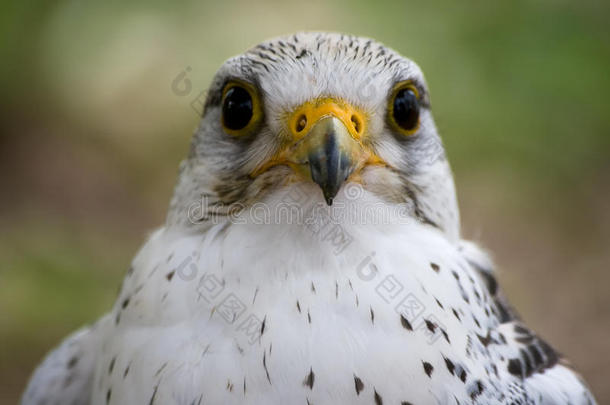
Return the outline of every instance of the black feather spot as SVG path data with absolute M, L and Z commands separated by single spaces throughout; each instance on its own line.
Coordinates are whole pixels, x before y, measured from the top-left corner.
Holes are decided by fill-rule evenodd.
M 451 343 L 447 332 L 444 329 L 440 328 L 442 334 L 444 338 L 447 342 L 448 343 L 450 344 Z
M 489 292 L 493 295 L 495 295 L 497 291 L 498 284 L 494 276 L 488 272 L 487 271 L 483 271 L 478 273 L 483 276 L 485 283 L 487 286 Z
M 364 389 L 364 385 L 361 379 L 358 377 L 354 375 L 354 376 L 355 389 L 358 396 L 363 389 Z
M 308 50 L 306 49 L 302 49 L 300 53 L 296 56 L 296 59 L 300 59 L 304 57 L 309 55 L 310 54 Z
M 130 301 L 130 297 L 128 297 L 124 299 L 121 306 L 123 308 L 121 309 L 125 309 L 128 306 Z
M 477 380 L 473 387 L 471 387 L 470 397 L 473 400 L 483 392 L 484 388 L 484 387 L 481 381 L 479 380 Z
M 74 367 L 78 362 L 79 358 L 75 356 L 71 358 L 70 359 L 67 364 L 67 368 L 70 369 Z
M 509 372 L 510 373 L 517 376 L 522 376 L 522 368 L 521 364 L 519 360 L 515 358 L 509 360 L 507 368 Z
M 432 371 L 433 373 L 434 367 L 429 363 L 424 361 L 422 362 L 425 373 L 429 376 L 427 377 L 431 377 Z
M 486 336 L 482 336 L 478 334 L 476 334 L 476 335 L 483 346 L 486 347 L 490 344 L 492 340 L 490 332 L 490 330 L 489 329 Z
M 383 405 L 383 401 L 381 396 L 380 396 L 376 390 L 374 390 L 374 396 L 375 404 L 378 405 Z
M 266 351 L 263 356 L 263 365 L 266 375 L 267 379 L 269 383 L 270 385 L 271 383 L 269 372 L 266 363 Z
M 455 366 L 451 360 L 447 358 L 444 358 L 445 363 L 448 370 L 453 376 L 454 374 L 454 372 Z
M 158 386 L 157 384 L 154 388 L 151 398 L 149 402 L 149 405 L 153 405 L 154 403 L 155 398 L 157 394 Z
M 403 327 L 404 328 L 410 331 L 413 331 L 413 329 L 409 321 L 402 315 L 400 317 L 401 323 Z
M 442 309 L 444 309 L 444 307 L 440 301 L 436 298 L 435 299 L 435 300 L 438 306 Z
M 305 386 L 307 386 L 311 389 L 309 390 L 313 389 L 313 387 L 315 379 L 315 375 L 311 368 L 310 367 L 310 371 L 303 382 L 304 387 Z
M 462 382 L 465 382 L 467 377 L 467 374 L 465 370 L 463 369 L 461 369 L 459 377 Z

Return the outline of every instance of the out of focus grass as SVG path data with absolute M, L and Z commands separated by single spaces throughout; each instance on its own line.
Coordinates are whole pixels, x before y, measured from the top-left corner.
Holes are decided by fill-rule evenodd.
M 3 189 L 0 204 L 0 403 L 14 403 L 34 363 L 65 334 L 109 309 L 125 269 L 148 230 L 162 223 L 176 173 L 198 118 L 190 105 L 223 60 L 269 37 L 304 29 L 342 31 L 376 38 L 418 62 L 425 72 L 432 94 L 433 110 L 454 167 L 468 236 L 478 236 L 497 253 L 507 290 L 527 318 L 574 360 L 592 383 L 601 403 L 610 401 L 608 347 L 610 300 L 607 293 L 609 260 L 610 120 L 608 97 L 610 93 L 610 3 L 598 1 L 475 2 L 332 2 L 287 3 L 269 0 L 258 2 L 188 2 L 178 5 L 160 2 L 86 3 L 72 1 L 0 3 L 0 181 Z M 189 66 L 193 90 L 181 97 L 170 90 L 173 78 Z

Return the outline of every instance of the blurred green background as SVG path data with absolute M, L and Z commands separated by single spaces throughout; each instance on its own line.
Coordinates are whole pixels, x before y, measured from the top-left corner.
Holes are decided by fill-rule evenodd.
M 465 236 L 480 241 L 493 252 L 501 270 L 500 280 L 527 321 L 570 359 L 591 384 L 600 403 L 610 403 L 610 117 L 610 1 L 467 2 L 331 2 L 316 0 L 291 4 L 275 0 L 211 3 L 196 1 L 180 4 L 59 1 L 2 2 L 0 6 L 0 259 L 0 404 L 15 404 L 35 363 L 68 332 L 95 319 L 110 308 L 128 263 L 150 230 L 162 223 L 177 171 L 198 118 L 190 103 L 204 90 L 217 67 L 226 59 L 267 38 L 299 30 L 333 30 L 374 37 L 418 62 L 428 77 L 435 116 L 453 164 L 462 211 Z M 172 80 L 188 67 L 193 90 L 184 96 L 172 91 Z

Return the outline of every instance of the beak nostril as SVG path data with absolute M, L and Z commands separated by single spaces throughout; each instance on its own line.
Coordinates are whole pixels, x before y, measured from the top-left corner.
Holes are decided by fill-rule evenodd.
M 307 123 L 307 117 L 303 114 L 297 119 L 296 126 L 296 132 L 299 133 L 306 127 Z
M 351 117 L 351 121 L 355 130 L 358 134 L 361 132 L 361 123 L 359 119 L 356 115 L 352 115 Z

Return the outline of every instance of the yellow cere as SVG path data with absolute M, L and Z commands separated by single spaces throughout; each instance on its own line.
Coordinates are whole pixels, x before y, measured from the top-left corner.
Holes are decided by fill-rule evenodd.
M 350 177 L 352 181 L 358 179 L 359 173 L 366 165 L 388 165 L 385 161 L 377 155 L 362 141 L 367 129 L 368 119 L 367 114 L 341 100 L 332 98 L 318 98 L 304 103 L 288 114 L 285 119 L 289 138 L 283 148 L 267 161 L 262 164 L 250 174 L 254 178 L 274 166 L 283 165 L 291 167 L 296 173 L 305 177 L 309 177 L 309 168 L 306 163 L 306 156 L 310 150 L 323 147 L 319 143 L 322 139 L 316 137 L 309 139 L 316 125 L 325 118 L 332 117 L 339 120 L 345 128 L 348 139 L 343 138 L 341 147 L 347 152 L 356 163 L 357 167 Z
M 365 132 L 366 126 L 365 114 L 359 111 L 347 103 L 340 100 L 329 98 L 322 98 L 306 102 L 291 113 L 288 122 L 289 131 L 293 136 L 296 141 L 307 134 L 314 124 L 322 118 L 329 116 L 333 116 L 341 120 L 351 135 L 355 140 L 359 141 Z

